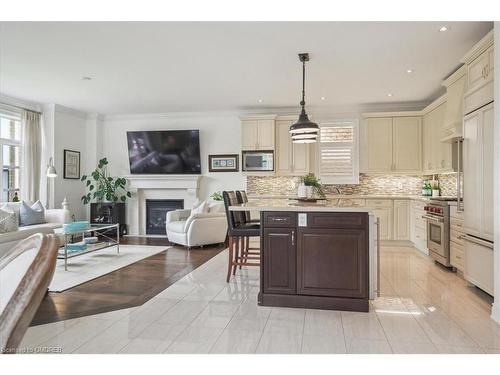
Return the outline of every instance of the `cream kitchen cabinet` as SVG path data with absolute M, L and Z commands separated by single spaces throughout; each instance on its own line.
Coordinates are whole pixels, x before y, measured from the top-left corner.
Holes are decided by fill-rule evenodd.
M 370 208 L 374 215 L 379 218 L 380 222 L 380 240 L 393 240 L 393 204 L 392 200 L 388 199 L 366 199 L 366 206 Z
M 421 117 L 395 117 L 393 120 L 393 171 L 407 173 L 421 172 L 422 168 L 421 164 L 422 150 L 422 144 L 421 140 L 422 134 L 422 121 Z
M 369 174 L 392 173 L 418 173 L 422 171 L 421 162 L 422 128 L 420 116 L 382 117 L 375 117 L 370 115 L 364 122 L 363 137 L 364 146 L 362 150 L 362 171 Z
M 275 149 L 275 118 L 265 117 L 263 118 L 246 118 L 241 120 L 241 142 L 243 151 L 264 150 L 269 151 Z
M 446 107 L 441 137 L 442 142 L 451 142 L 463 136 L 463 106 L 464 96 L 467 86 L 467 73 L 466 65 L 463 65 L 441 84 L 446 88 Z
M 277 175 L 286 176 L 302 176 L 308 174 L 310 171 L 310 145 L 293 143 L 289 133 L 289 127 L 296 119 L 294 116 L 294 120 L 283 120 L 278 118 L 276 121 L 276 150 L 275 154 L 276 162 L 275 170 Z
M 493 102 L 464 117 L 463 163 L 464 185 L 464 223 L 465 233 L 470 234 L 493 242 L 493 143 L 494 109 Z
M 412 200 L 411 202 L 410 227 L 410 232 L 411 240 L 416 248 L 423 253 L 428 254 L 427 243 L 427 235 L 426 220 L 421 217 L 426 213 L 424 209 L 426 202 L 418 200 Z
M 441 141 L 444 124 L 446 108 L 446 102 L 442 102 L 430 111 L 425 113 L 423 117 L 424 149 L 424 167 L 423 165 L 424 174 L 432 174 L 452 171 L 452 147 L 451 143 Z
M 493 29 L 473 47 L 462 60 L 466 65 L 467 69 L 467 90 L 464 96 L 464 114 L 470 113 L 482 106 L 487 104 L 493 100 L 494 96 L 494 50 Z
M 392 118 L 368 118 L 365 123 L 365 145 L 364 149 L 365 153 L 365 157 L 366 173 L 376 172 L 377 173 L 391 173 L 393 164 L 392 155 Z
M 409 202 L 408 200 L 394 200 L 393 204 L 394 206 L 394 221 L 393 240 L 410 240 L 410 225 L 409 221 L 410 217 Z

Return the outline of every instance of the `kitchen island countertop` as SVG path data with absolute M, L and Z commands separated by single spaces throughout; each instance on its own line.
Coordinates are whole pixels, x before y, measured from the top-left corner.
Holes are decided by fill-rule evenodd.
M 311 202 L 301 202 L 291 199 L 253 199 L 245 204 L 230 206 L 229 211 L 254 211 L 258 212 L 267 211 L 280 211 L 303 212 L 370 212 L 371 208 L 367 207 L 354 199 L 345 198 L 321 200 L 315 203 Z

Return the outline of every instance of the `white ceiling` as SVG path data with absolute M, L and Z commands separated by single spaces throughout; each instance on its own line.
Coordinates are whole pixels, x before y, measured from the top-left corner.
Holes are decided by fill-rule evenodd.
M 0 26 L 0 94 L 43 103 L 55 103 L 83 111 L 107 114 L 138 113 L 162 113 L 174 111 L 236 110 L 298 106 L 301 87 L 301 67 L 296 53 L 309 51 L 311 59 L 307 66 L 307 102 L 309 106 L 325 108 L 392 102 L 429 101 L 439 94 L 441 81 L 455 69 L 464 53 L 494 26 L 489 22 L 232 22 L 183 22 L 106 22 L 100 23 L 56 22 L 2 22 Z M 442 24 L 451 28 L 446 32 L 437 31 Z M 91 81 L 82 80 L 83 75 L 93 77 Z M 412 74 L 405 73 L 408 68 L 415 70 Z

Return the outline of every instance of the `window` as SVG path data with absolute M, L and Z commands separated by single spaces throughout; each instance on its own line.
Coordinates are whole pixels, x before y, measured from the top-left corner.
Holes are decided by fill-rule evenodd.
M 19 196 L 20 180 L 21 146 L 21 123 L 20 116 L 14 113 L 0 112 L 0 164 L 2 167 L 2 175 L 0 181 L 0 190 L 1 194 L 0 201 L 11 201 L 17 191 Z
M 321 124 L 320 129 L 319 145 L 318 149 L 319 153 L 318 163 L 319 173 L 322 183 L 327 184 L 359 184 L 359 127 L 358 120 L 340 120 Z

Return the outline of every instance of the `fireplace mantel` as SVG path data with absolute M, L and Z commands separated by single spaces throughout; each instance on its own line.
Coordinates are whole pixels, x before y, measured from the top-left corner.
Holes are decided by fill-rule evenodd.
M 146 235 L 145 227 L 146 213 L 146 199 L 183 199 L 185 207 L 191 207 L 198 198 L 198 194 L 200 185 L 201 175 L 127 175 L 123 176 L 128 182 L 127 188 L 132 194 L 132 198 L 128 200 L 127 209 L 127 220 L 129 227 L 129 233 L 132 235 Z
M 128 175 L 123 177 L 127 179 L 129 183 L 129 187 L 133 189 L 198 189 L 201 178 L 200 175 Z

